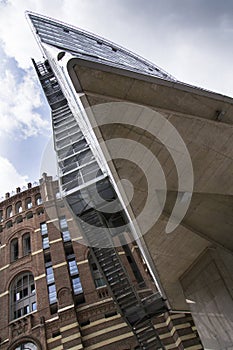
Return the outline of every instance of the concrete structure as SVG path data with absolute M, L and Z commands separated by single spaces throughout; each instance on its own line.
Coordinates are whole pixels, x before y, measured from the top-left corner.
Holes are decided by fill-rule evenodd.
M 131 126 L 119 125 L 115 128 L 105 125 L 95 129 L 96 147 L 100 147 L 106 159 L 111 152 L 106 141 L 120 136 L 144 144 L 158 159 L 166 176 L 167 184 L 167 198 L 162 214 L 153 226 L 138 242 L 153 274 L 157 277 L 163 295 L 168 298 L 171 308 L 176 311 L 191 310 L 205 347 L 213 349 L 232 349 L 233 310 L 232 293 L 233 240 L 231 232 L 233 221 L 232 211 L 233 207 L 232 194 L 233 187 L 232 178 L 232 120 L 233 102 L 231 98 L 181 83 L 155 66 L 141 59 L 111 43 L 63 24 L 31 14 L 30 17 L 34 25 L 37 37 L 57 77 L 62 84 L 63 91 L 68 101 L 72 101 L 74 90 L 77 92 L 75 97 L 84 108 L 92 108 L 88 121 L 94 127 L 100 117 L 97 109 L 92 107 L 102 104 L 117 102 L 128 102 L 149 108 L 159 113 L 172 124 L 184 140 L 192 160 L 194 175 L 194 188 L 189 209 L 179 226 L 172 232 L 167 234 L 165 229 L 176 200 L 185 201 L 186 191 L 178 191 L 177 167 L 165 146 L 148 132 L 148 125 L 143 129 Z M 134 197 L 127 211 L 132 220 L 144 207 L 148 193 L 142 174 L 136 171 L 130 162 L 120 159 L 109 163 L 106 169 L 115 187 L 118 180 L 126 176 L 134 185 Z M 153 122 L 153 113 L 148 124 Z M 102 139 L 106 144 L 99 144 Z M 127 108 L 123 111 L 127 116 Z

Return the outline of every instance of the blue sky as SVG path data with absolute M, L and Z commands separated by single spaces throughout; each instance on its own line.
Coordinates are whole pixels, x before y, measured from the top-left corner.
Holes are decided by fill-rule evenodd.
M 229 0 L 222 2 L 214 0 L 160 0 L 154 1 L 132 0 L 29 0 L 0 0 L 0 137 L 0 197 L 7 191 L 11 192 L 18 186 L 22 186 L 29 182 L 37 181 L 40 176 L 41 159 L 45 148 L 51 136 L 50 121 L 50 114 L 31 63 L 31 57 L 41 61 L 41 55 L 23 12 L 29 10 L 55 18 L 95 33 L 121 45 L 150 60 L 167 71 L 178 79 L 211 90 L 233 97 L 233 73 L 232 69 L 233 55 L 232 43 L 233 39 L 233 2 Z

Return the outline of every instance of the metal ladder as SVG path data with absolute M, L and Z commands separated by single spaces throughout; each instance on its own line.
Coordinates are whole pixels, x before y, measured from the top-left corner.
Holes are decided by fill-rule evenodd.
M 148 315 L 146 306 L 140 299 L 137 292 L 130 281 L 128 274 L 124 267 L 117 251 L 112 242 L 110 230 L 109 231 L 109 235 L 104 235 L 98 245 L 98 230 L 101 231 L 104 223 L 100 214 L 94 210 L 86 214 L 85 218 L 87 221 L 88 225 L 82 220 L 80 224 L 83 232 L 89 243 L 94 248 L 91 248 L 91 253 L 98 267 L 105 279 L 119 311 L 123 316 L 126 321 L 131 328 L 138 341 L 140 348 L 145 350 L 150 349 L 165 349 L 161 342 L 158 334 L 153 325 L 151 319 L 151 315 Z M 162 313 L 167 311 L 166 305 L 158 293 L 154 297 L 155 300 L 150 303 L 150 307 L 157 302 L 161 309 L 158 313 Z M 103 242 L 105 246 L 112 243 L 112 247 L 108 248 L 102 248 Z M 95 230 L 90 229 L 89 225 L 94 226 Z
M 101 209 L 97 207 L 94 209 L 88 206 L 83 206 L 82 200 L 77 200 L 80 205 L 75 206 L 71 199 L 80 197 L 80 192 L 74 188 L 72 190 L 72 198 L 68 194 L 64 199 L 77 223 L 80 228 L 90 247 L 91 253 L 109 288 L 118 309 L 136 337 L 140 348 L 144 350 L 151 349 L 165 349 L 152 323 L 151 318 L 155 315 L 160 314 L 167 311 L 167 306 L 159 293 L 152 295 L 149 304 L 140 299 L 130 280 L 117 251 L 113 243 L 113 235 L 110 229 L 106 220 L 100 213 Z M 73 117 L 66 99 L 48 62 L 36 64 L 34 60 L 33 62 L 43 89 L 52 110 L 53 128 L 57 125 L 66 125 L 64 115 L 65 114 L 70 121 Z M 58 158 L 59 163 L 61 180 L 68 171 L 65 168 L 64 161 L 68 156 L 61 154 Z M 96 182 L 105 181 L 105 185 L 110 188 L 112 186 L 107 177 L 103 175 L 93 180 Z M 59 139 L 54 132 L 56 153 L 60 152 L 58 146 Z M 77 167 L 74 171 L 74 179 L 78 178 L 81 170 Z M 91 200 L 90 184 L 86 184 L 87 192 Z M 77 125 L 79 132 L 80 127 Z M 103 235 L 103 227 L 105 230 Z M 69 137 L 66 141 L 69 142 Z

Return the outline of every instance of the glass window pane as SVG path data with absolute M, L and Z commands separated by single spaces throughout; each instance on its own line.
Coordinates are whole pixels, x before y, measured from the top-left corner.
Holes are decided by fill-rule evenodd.
M 81 282 L 79 277 L 76 277 L 72 279 L 73 290 L 75 294 L 78 294 L 83 292 Z
M 36 205 L 38 205 L 42 204 L 42 200 L 40 196 L 37 196 L 36 199 Z
M 28 209 L 32 208 L 32 202 L 30 197 L 26 199 L 26 204 L 25 202 L 26 206 L 26 209 Z
M 45 249 L 49 248 L 49 238 L 47 237 L 43 237 L 42 243 L 43 245 L 43 249 Z
M 49 286 L 48 285 L 49 297 L 50 304 L 55 303 L 57 300 L 56 289 L 55 284 L 53 284 Z
M 15 239 L 11 242 L 11 260 L 12 262 L 18 259 L 18 252 L 19 254 L 18 247 L 18 241 L 19 240 Z
M 68 227 L 67 222 L 65 217 L 61 217 L 63 218 L 60 218 L 60 225 L 61 229 L 66 228 Z
M 47 229 L 47 224 L 45 223 L 41 223 L 40 225 L 41 233 L 42 235 L 47 234 L 48 230 Z
M 107 285 L 106 284 L 104 279 L 102 278 L 97 278 L 99 279 L 95 279 L 95 284 L 97 288 L 103 286 Z
M 47 269 L 46 267 L 46 275 L 48 285 L 49 283 L 53 283 L 54 281 L 54 276 L 53 269 L 52 267 L 48 267 Z
M 27 234 L 23 236 L 23 248 L 24 256 L 29 254 L 31 251 L 30 236 L 31 235 Z
M 27 306 L 24 306 L 23 311 L 24 316 L 25 315 L 29 313 L 30 312 L 29 305 L 25 305 Z
M 75 260 L 70 260 L 68 261 L 69 269 L 71 275 L 78 274 L 78 269 L 77 264 Z
M 35 293 L 35 286 L 34 282 L 31 286 L 31 292 L 32 294 Z
M 71 240 L 70 234 L 68 230 L 62 232 L 63 241 L 66 242 Z

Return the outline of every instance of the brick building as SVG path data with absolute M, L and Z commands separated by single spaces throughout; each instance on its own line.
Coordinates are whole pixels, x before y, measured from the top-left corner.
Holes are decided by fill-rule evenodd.
M 136 340 L 129 327 L 120 314 L 101 275 L 89 254 L 89 247 L 71 240 L 70 233 L 72 229 L 72 218 L 68 215 L 62 200 L 58 199 L 58 191 L 57 182 L 44 174 L 39 186 L 33 187 L 28 183 L 28 189 L 21 191 L 19 187 L 16 194 L 11 196 L 7 192 L 5 200 L 0 203 L 0 238 L 1 242 L 0 251 L 0 350 L 36 349 L 84 349 L 88 350 L 101 349 L 105 350 L 110 349 L 138 349 Z M 166 349 L 202 349 L 191 315 L 181 313 L 173 314 L 165 313 L 154 319 L 155 326 Z M 146 298 L 157 290 L 136 245 L 132 244 L 118 248 L 119 255 L 133 284 L 138 291 L 141 298 Z M 55 208 L 56 212 L 51 219 L 50 207 Z

